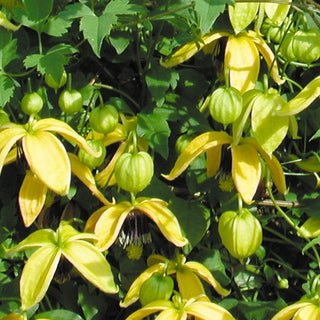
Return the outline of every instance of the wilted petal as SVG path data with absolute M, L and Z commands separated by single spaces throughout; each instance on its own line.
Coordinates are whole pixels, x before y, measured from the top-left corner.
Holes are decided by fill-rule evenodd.
M 0 131 L 0 174 L 9 152 L 16 142 L 24 136 L 26 135 L 26 130 L 22 127 L 17 125 L 9 128 L 2 131 Z
M 200 41 L 193 41 L 189 43 L 188 43 L 183 46 L 170 56 L 170 58 L 165 61 L 160 62 L 162 66 L 169 68 L 177 65 L 189 59 L 198 52 L 205 46 L 214 41 L 222 37 L 228 36 L 230 34 L 227 32 L 215 32 L 213 33 L 212 33 L 202 37 Z
M 276 63 L 274 54 L 264 39 L 255 32 L 251 30 L 247 32 L 248 38 L 249 36 L 256 45 L 258 49 L 264 58 L 270 70 L 270 74 L 273 79 L 278 85 L 282 84 L 286 81 L 285 80 L 280 78 L 277 62 Z
M 165 206 L 151 200 L 146 200 L 135 205 L 135 209 L 136 209 L 147 215 L 149 218 L 153 220 L 167 240 L 179 247 L 182 247 L 188 244 L 188 240 L 182 235 L 181 229 L 178 221 L 174 214 Z
M 225 68 L 229 69 L 230 86 L 231 86 L 237 89 L 242 93 L 254 88 L 255 84 L 257 80 L 260 68 L 260 62 L 259 53 L 256 46 L 249 37 L 243 35 L 237 36 L 233 36 L 229 36 L 225 52 Z
M 140 309 L 129 315 L 126 319 L 127 320 L 141 320 L 145 318 L 151 314 L 154 313 L 168 309 L 170 309 L 175 310 L 175 309 L 172 302 L 171 301 L 163 300 L 157 300 L 159 301 L 155 301 L 148 304 L 144 307 Z
M 279 110 L 276 111 L 277 115 L 282 116 L 294 115 L 302 111 L 308 107 L 312 102 L 320 96 L 320 76 L 318 76 L 311 81 L 292 99 L 286 103 L 284 107 Z
M 85 184 L 95 197 L 97 197 L 103 204 L 107 205 L 111 205 L 111 204 L 98 189 L 96 185 L 95 180 L 90 169 L 80 161 L 78 157 L 74 154 L 68 153 L 69 158 L 71 166 L 71 170 L 73 174 L 77 176 L 80 181 Z
M 183 150 L 179 156 L 174 166 L 174 167 L 168 175 L 162 175 L 168 180 L 174 180 L 178 176 L 184 171 L 185 171 L 194 159 L 206 152 L 210 149 L 225 144 L 229 144 L 232 142 L 232 138 L 224 131 L 216 132 L 218 131 L 211 131 L 202 134 L 193 139 Z
M 185 263 L 184 267 L 189 269 L 195 273 L 198 276 L 204 280 L 208 283 L 214 288 L 217 293 L 223 296 L 227 296 L 230 292 L 230 291 L 223 288 L 220 284 L 213 276 L 211 272 L 202 264 L 198 262 L 194 261 L 190 261 Z
M 59 248 L 55 246 L 48 245 L 41 248 L 34 252 L 31 256 L 27 261 L 23 269 L 20 282 L 21 308 L 22 310 L 26 310 L 32 307 L 36 304 L 41 301 L 49 287 L 51 281 L 57 268 L 60 259 L 61 253 Z
M 197 301 L 190 304 L 187 304 L 184 309 L 189 315 L 193 315 L 196 319 L 203 320 L 213 319 L 218 320 L 235 320 L 235 319 L 227 310 L 216 304 L 211 302 L 205 301 Z
M 133 206 L 128 202 L 124 201 L 109 208 L 107 208 L 97 221 L 94 232 L 98 237 L 98 241 L 96 244 L 99 250 L 103 251 L 107 249 L 114 243 L 117 238 L 122 226 L 124 222 L 131 210 L 133 210 Z
M 20 189 L 19 194 L 19 204 L 20 210 L 25 226 L 29 227 L 39 215 L 45 203 L 47 191 L 47 186 L 40 181 L 32 172 L 28 170 L 26 174 Z
M 87 141 L 74 130 L 66 123 L 57 119 L 51 118 L 45 118 L 47 119 L 42 119 L 36 122 L 33 126 L 33 130 L 38 131 L 38 130 L 42 131 L 46 131 L 55 132 L 59 134 L 69 141 L 73 142 L 81 148 L 93 156 L 99 156 L 100 154 L 92 150 L 92 148 L 88 145 Z
M 165 265 L 164 263 L 158 263 L 148 268 L 137 277 L 131 285 L 123 301 L 120 302 L 120 306 L 125 308 L 137 301 L 139 298 L 140 289 L 143 283 L 147 280 L 156 272 L 162 273 L 164 271 Z
M 307 306 L 311 304 L 311 302 L 307 301 L 300 301 L 296 303 L 295 303 L 284 308 L 277 313 L 271 320 L 291 320 L 295 313 L 301 308 Z
M 114 282 L 113 274 L 112 274 L 110 265 L 103 255 L 98 250 L 95 246 L 85 241 L 79 240 L 66 242 L 62 249 L 62 253 L 71 263 L 82 275 L 86 279 L 102 291 L 108 293 L 117 293 L 118 289 Z
M 231 147 L 232 159 L 232 176 L 236 187 L 238 191 L 246 204 L 251 203 L 253 198 L 255 194 L 260 181 L 261 173 L 261 165 L 259 157 L 256 149 L 252 146 L 248 144 L 244 144 Z
M 206 154 L 207 164 L 207 176 L 209 177 L 213 177 L 220 167 L 221 161 L 221 157 L 222 145 L 217 146 L 217 147 L 209 149 Z
M 52 134 L 44 131 L 38 131 L 33 134 L 28 134 L 22 139 L 24 153 L 30 168 L 47 187 L 59 195 L 66 195 L 69 189 L 71 174 L 70 162 L 63 144 Z

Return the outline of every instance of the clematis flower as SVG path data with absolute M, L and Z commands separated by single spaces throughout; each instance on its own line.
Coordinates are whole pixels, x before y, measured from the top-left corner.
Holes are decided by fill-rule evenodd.
M 167 240 L 179 247 L 183 247 L 189 242 L 182 234 L 178 221 L 172 212 L 168 209 L 168 203 L 160 199 L 140 197 L 134 200 L 134 202 L 125 201 L 112 205 L 108 205 L 101 208 L 94 212 L 88 220 L 85 229 L 88 232 L 94 232 L 98 238 L 96 245 L 101 251 L 107 250 L 116 240 L 120 232 L 125 221 L 130 215 L 141 214 L 145 215 L 153 220 Z
M 207 173 L 208 177 L 214 176 L 220 166 L 221 160 L 222 145 L 230 145 L 232 161 L 232 166 L 231 173 L 235 186 L 245 203 L 251 203 L 261 180 L 261 164 L 260 155 L 264 159 L 270 170 L 272 178 L 280 193 L 286 193 L 286 184 L 284 174 L 280 164 L 274 155 L 267 154 L 257 142 L 254 137 L 241 138 L 238 144 L 233 144 L 233 138 L 223 131 L 209 131 L 198 136 L 191 141 L 178 157 L 174 166 L 168 175 L 162 175 L 169 180 L 173 180 L 186 170 L 192 161 L 199 156 L 206 153 L 207 157 Z
M 56 232 L 51 229 L 40 229 L 31 234 L 16 246 L 7 251 L 8 254 L 13 254 L 31 248 L 38 248 L 29 258 L 23 269 L 20 282 L 21 310 L 27 310 L 42 300 L 58 267 L 59 261 L 63 258 L 67 259 L 79 272 L 82 276 L 103 292 L 113 294 L 118 292 L 118 288 L 115 284 L 109 263 L 97 248 L 86 240 L 96 240 L 96 235 L 88 233 L 80 233 L 69 224 L 62 221 Z
M 156 319 L 161 319 L 184 320 L 189 319 L 189 317 L 193 317 L 193 319 L 198 320 L 216 319 L 217 320 L 235 320 L 235 318 L 225 309 L 217 304 L 206 300 L 201 297 L 197 299 L 193 298 L 186 300 L 182 299 L 180 295 L 173 295 L 172 301 L 162 300 L 155 301 L 148 304 L 144 307 L 136 311 L 127 317 L 126 320 L 138 320 L 143 319 L 153 313 L 160 312 Z
M 124 299 L 120 304 L 121 307 L 127 307 L 135 302 L 139 299 L 139 294 L 142 284 L 156 272 L 163 274 L 165 271 L 167 275 L 175 274 L 178 284 L 179 291 L 182 297 L 187 300 L 193 298 L 203 295 L 205 295 L 205 291 L 200 279 L 202 279 L 212 286 L 217 293 L 223 296 L 227 296 L 230 292 L 222 287 L 218 281 L 213 276 L 209 270 L 201 263 L 194 261 L 190 261 L 186 262 L 186 257 L 183 255 L 177 255 L 175 259 L 169 261 L 166 257 L 159 255 L 151 255 L 147 262 L 150 267 L 140 274 L 130 287 Z
M 257 80 L 260 68 L 260 62 L 259 51 L 264 58 L 270 70 L 270 75 L 277 84 L 282 84 L 285 80 L 281 79 L 279 73 L 277 63 L 274 54 L 262 37 L 253 31 L 250 30 L 245 32 L 241 32 L 236 35 L 224 31 L 216 32 L 203 36 L 199 42 L 194 41 L 186 44 L 179 49 L 166 61 L 161 61 L 161 64 L 165 67 L 173 67 L 189 59 L 203 48 L 205 53 L 211 53 L 216 41 L 223 37 L 227 37 L 228 39 L 225 50 L 224 67 L 229 70 L 230 86 L 231 86 L 237 89 L 242 93 L 254 88 L 255 84 Z

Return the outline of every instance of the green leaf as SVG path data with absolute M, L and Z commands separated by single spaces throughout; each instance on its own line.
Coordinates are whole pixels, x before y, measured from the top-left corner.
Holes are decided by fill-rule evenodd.
M 13 95 L 15 87 L 13 80 L 11 78 L 4 74 L 0 74 L 0 107 L 4 107 L 7 102 L 9 102 L 10 99 Z
M 115 49 L 118 55 L 122 54 L 128 46 L 129 45 L 131 40 L 133 40 L 131 35 L 130 34 L 130 33 L 122 31 L 115 31 L 117 32 L 113 32 L 109 39 L 110 42 Z
M 165 159 L 167 159 L 169 150 L 168 149 L 168 139 L 171 131 L 166 120 L 160 115 L 155 113 L 150 114 L 138 113 L 138 122 L 137 131 L 139 136 L 144 136 L 149 145 Z
M 224 11 L 225 7 L 225 4 L 229 1 L 219 0 L 212 1 L 202 0 L 197 0 L 195 3 L 195 10 L 197 13 L 200 25 L 200 28 L 202 35 L 206 34 L 209 30 L 219 15 Z
M 27 12 L 27 15 L 29 19 L 35 21 L 39 21 L 47 18 L 50 14 L 52 10 L 53 6 L 53 0 L 24 0 L 24 5 Z
M 88 16 L 93 15 L 94 17 L 94 14 L 91 9 L 87 6 L 81 3 L 75 3 L 67 6 L 66 6 L 65 10 L 60 12 L 57 17 L 58 17 L 65 20 L 72 20 L 83 17 L 84 16 Z
M 58 16 L 54 17 L 50 17 L 46 23 L 46 24 L 42 26 L 41 31 L 46 33 L 52 36 L 59 37 L 68 32 L 68 28 L 71 26 L 72 22 L 72 20 L 65 20 L 60 17 L 56 17 Z

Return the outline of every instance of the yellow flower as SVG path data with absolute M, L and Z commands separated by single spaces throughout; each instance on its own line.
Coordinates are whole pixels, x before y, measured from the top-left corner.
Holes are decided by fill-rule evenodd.
M 34 232 L 16 246 L 6 252 L 13 254 L 31 248 L 38 248 L 29 258 L 23 269 L 20 281 L 21 309 L 26 310 L 32 307 L 42 300 L 58 267 L 59 262 L 61 258 L 65 258 L 78 270 L 80 274 L 95 286 L 104 292 L 113 294 L 119 291 L 114 281 L 110 266 L 102 253 L 92 244 L 85 240 L 96 240 L 96 236 L 93 234 L 79 232 L 70 225 L 62 221 L 56 232 L 50 229 L 41 229 Z
M 273 181 L 281 193 L 286 193 L 286 183 L 282 168 L 280 164 L 274 155 L 268 155 L 261 147 L 253 137 L 241 138 L 239 144 L 234 145 L 232 137 L 223 131 L 209 131 L 198 136 L 192 140 L 179 156 L 171 172 L 167 175 L 162 175 L 169 180 L 173 180 L 186 170 L 192 161 L 199 156 L 206 153 L 207 157 L 207 173 L 208 177 L 212 177 L 220 167 L 222 146 L 227 144 L 231 145 L 232 166 L 231 173 L 236 189 L 247 204 L 251 203 L 261 179 L 261 165 L 260 154 L 269 167 Z
M 271 320 L 292 320 L 290 319 L 299 320 L 318 320 L 320 317 L 320 310 L 319 303 L 312 300 L 302 299 L 301 300 L 291 305 L 286 307 L 278 312 Z
M 183 299 L 178 295 L 173 295 L 172 301 L 162 300 L 155 301 L 148 304 L 144 307 L 136 311 L 127 317 L 126 320 L 136 320 L 143 319 L 153 313 L 160 312 L 156 319 L 186 320 L 189 316 L 197 320 L 205 320 L 209 319 L 222 320 L 235 320 L 235 318 L 225 309 L 217 304 L 211 302 L 206 299 L 202 299 L 202 297 L 197 298 L 199 299 L 192 298 L 188 300 Z
M 182 297 L 187 300 L 201 295 L 205 295 L 205 290 L 199 278 L 201 278 L 213 287 L 220 295 L 225 296 L 229 295 L 229 291 L 223 288 L 220 284 L 213 276 L 209 270 L 201 263 L 194 261 L 190 261 L 186 262 L 186 257 L 183 255 L 177 255 L 176 259 L 172 260 L 169 260 L 163 256 L 159 255 L 151 255 L 148 259 L 149 268 L 139 275 L 130 287 L 124 300 L 120 304 L 121 307 L 127 307 L 137 301 L 139 298 L 140 289 L 143 283 L 152 276 L 156 272 L 163 274 L 165 271 L 167 275 L 175 274 L 178 284 L 179 291 Z
M 260 62 L 259 51 L 264 58 L 270 70 L 270 75 L 278 85 L 284 83 L 284 80 L 280 78 L 277 63 L 276 63 L 274 54 L 262 37 L 252 30 L 245 32 L 240 32 L 239 34 L 235 35 L 228 32 L 216 32 L 203 36 L 199 42 L 190 42 L 179 49 L 167 60 L 160 63 L 166 67 L 172 67 L 181 63 L 191 58 L 191 57 L 202 49 L 207 53 L 212 52 L 213 44 L 222 37 L 227 37 L 228 39 L 225 51 L 224 67 L 229 70 L 230 84 L 233 87 L 237 89 L 242 93 L 254 88 L 256 82 L 258 77 L 260 66 Z
M 101 208 L 94 212 L 88 220 L 85 229 L 88 232 L 94 232 L 98 238 L 96 245 L 101 251 L 108 249 L 116 240 L 121 230 L 123 224 L 130 214 L 143 214 L 150 218 L 158 227 L 167 240 L 179 247 L 183 247 L 189 242 L 182 234 L 178 221 L 172 212 L 168 209 L 168 203 L 160 199 L 140 197 L 134 200 L 134 204 L 128 201 L 124 201 L 113 205 L 108 205 Z

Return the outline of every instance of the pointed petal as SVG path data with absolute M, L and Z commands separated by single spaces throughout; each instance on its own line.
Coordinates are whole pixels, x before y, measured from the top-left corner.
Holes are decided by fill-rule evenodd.
M 254 88 L 255 84 L 257 80 L 260 68 L 260 61 L 259 54 L 257 48 L 250 38 L 242 35 L 237 37 L 233 36 L 229 36 L 225 52 L 225 67 L 229 68 L 230 85 L 238 90 L 242 93 Z
M 39 249 L 31 255 L 24 267 L 21 278 L 20 283 L 21 307 L 22 310 L 26 310 L 32 307 L 36 304 L 41 301 L 49 287 L 51 281 L 57 268 L 60 258 L 61 254 L 59 248 L 55 246 L 46 246 Z
M 213 177 L 216 173 L 220 167 L 221 161 L 221 155 L 222 145 L 217 146 L 217 147 L 209 149 L 206 154 L 207 160 L 207 176 L 209 177 Z
M 118 235 L 125 220 L 130 212 L 133 208 L 131 204 L 125 201 L 106 209 L 97 222 L 95 228 L 95 233 L 98 237 L 98 241 L 96 244 L 99 250 L 104 251 L 108 249 L 115 241 Z
M 42 183 L 32 172 L 28 170 L 26 174 L 20 189 L 19 194 L 19 204 L 20 210 L 25 226 L 28 227 L 31 225 L 38 216 L 42 209 L 45 203 L 47 191 L 47 186 Z
M 14 148 L 10 150 L 5 159 L 4 164 L 5 165 L 15 162 L 17 159 L 17 152 L 18 152 L 16 147 L 14 147 Z
M 186 170 L 193 160 L 210 149 L 225 144 L 229 144 L 232 142 L 232 138 L 228 134 L 223 131 L 219 132 L 215 131 L 211 131 L 202 134 L 193 139 L 183 150 L 179 156 L 174 166 L 174 167 L 168 175 L 162 175 L 168 180 L 174 180 L 178 176 L 184 171 Z
M 261 155 L 268 166 L 269 167 L 272 179 L 277 188 L 280 193 L 285 194 L 286 194 L 288 190 L 287 189 L 285 177 L 282 166 L 274 155 L 270 157 L 262 148 L 253 137 L 247 137 L 249 138 L 245 138 L 246 143 L 252 144 L 257 150 Z
M 147 215 L 149 218 L 153 220 L 167 240 L 179 247 L 182 247 L 188 244 L 188 240 L 182 235 L 181 229 L 178 221 L 174 214 L 166 207 L 151 200 L 147 200 L 135 205 L 135 209 L 136 209 Z
M 140 309 L 129 315 L 126 319 L 127 320 L 142 320 L 152 313 L 154 313 L 168 309 L 174 309 L 173 303 L 171 301 L 163 300 L 159 300 L 150 303 L 144 307 Z
M 12 313 L 0 319 L 3 320 L 24 320 L 26 319 L 22 316 L 24 315 Z
M 71 166 L 71 170 L 73 174 L 77 176 L 80 181 L 85 184 L 95 197 L 97 197 L 103 204 L 107 205 L 111 205 L 112 203 L 107 200 L 104 196 L 98 189 L 96 185 L 95 180 L 90 169 L 80 161 L 78 157 L 74 154 L 68 153 L 69 158 Z
M 139 298 L 140 289 L 143 283 L 148 279 L 156 272 L 162 273 L 164 271 L 165 265 L 164 263 L 158 263 L 148 268 L 137 277 L 131 285 L 123 301 L 120 302 L 120 306 L 125 308 L 137 301 Z
M 9 152 L 16 142 L 24 136 L 26 135 L 26 132 L 24 128 L 20 126 L 13 126 L 0 132 L 0 174 L 1 172 L 4 164 Z
M 106 293 L 117 293 L 118 289 L 114 282 L 113 274 L 112 274 L 110 265 L 101 252 L 93 245 L 85 241 L 79 240 L 68 241 L 70 242 L 65 243 L 62 249 L 62 253 L 82 275 L 86 279 L 102 291 Z
M 187 318 L 187 313 L 183 310 L 180 311 L 176 309 L 171 309 L 171 308 L 163 311 L 157 316 L 156 320 L 186 320 Z
M 303 224 L 300 228 L 299 231 L 299 235 L 301 235 L 304 237 L 311 238 L 318 237 L 320 234 L 320 219 L 315 217 L 309 217 Z
M 12 254 L 31 248 L 37 247 L 41 247 L 49 245 L 53 245 L 57 243 L 56 233 L 53 230 L 49 229 L 41 229 L 32 233 L 26 238 L 17 245 L 14 247 L 7 250 L 7 253 L 11 255 Z
M 127 132 L 124 125 L 120 124 L 118 124 L 115 130 L 109 133 L 104 136 L 103 141 L 105 146 L 108 146 L 115 143 L 120 142 L 126 139 L 127 135 Z
M 198 276 L 193 272 L 187 268 L 183 266 L 183 267 L 177 269 L 176 276 L 177 281 L 178 283 L 179 291 L 183 299 L 188 300 L 206 294 L 203 286 Z
M 223 296 L 227 296 L 230 292 L 230 291 L 223 288 L 220 284 L 213 276 L 211 272 L 202 264 L 198 262 L 194 261 L 190 261 L 186 263 L 185 263 L 184 267 L 187 268 L 193 272 L 208 283 L 214 288 L 217 293 Z
M 28 134 L 22 139 L 24 153 L 30 168 L 47 187 L 59 195 L 64 195 L 68 193 L 71 176 L 71 171 L 69 159 L 66 151 L 62 143 L 52 134 L 44 131 L 38 131 L 33 134 Z
M 254 196 L 256 192 L 258 185 L 260 181 L 261 173 L 261 165 L 257 150 L 251 145 L 247 144 L 242 144 L 231 147 L 232 159 L 232 175 L 235 185 L 237 189 L 246 204 L 251 203 Z
M 320 96 L 320 76 L 318 76 L 308 83 L 294 98 L 287 102 L 283 108 L 279 110 L 277 110 L 277 114 L 280 116 L 294 115 L 302 111 L 308 107 L 312 102 Z
M 194 316 L 196 319 L 203 320 L 211 319 L 220 320 L 235 320 L 235 319 L 227 310 L 216 304 L 211 302 L 205 301 L 197 301 L 195 302 L 185 306 L 184 310 L 190 315 Z
M 206 45 L 222 37 L 228 36 L 230 34 L 227 32 L 215 32 L 210 34 L 209 34 L 201 38 L 201 41 L 193 41 L 186 44 L 179 49 L 172 55 L 171 55 L 169 59 L 165 61 L 160 61 L 161 65 L 167 68 L 170 68 L 179 64 L 189 59 L 198 52 Z
M 308 301 L 300 301 L 296 303 L 295 303 L 284 308 L 277 313 L 271 320 L 290 320 L 299 309 L 309 305 L 312 303 Z
M 310 304 L 300 309 L 299 309 L 296 314 L 295 313 L 294 319 L 302 319 L 315 320 L 319 320 L 320 310 L 317 304 Z
M 105 187 L 106 185 L 110 185 L 110 183 L 112 176 L 114 172 L 115 165 L 120 156 L 123 154 L 127 146 L 127 143 L 123 142 L 125 143 L 121 143 L 116 152 L 106 167 L 100 172 L 95 176 L 98 185 L 102 186 L 100 187 Z
M 286 17 L 291 6 L 290 7 L 291 0 L 283 0 L 289 4 L 279 3 L 265 3 L 265 11 L 267 15 L 272 21 L 272 22 L 278 26 L 280 26 L 283 22 Z
M 256 45 L 260 53 L 261 53 L 265 60 L 270 70 L 270 74 L 273 79 L 278 85 L 282 84 L 286 81 L 285 80 L 280 78 L 277 62 L 276 63 L 274 54 L 264 39 L 255 32 L 251 30 L 247 32 L 248 38 L 249 36 Z
M 48 131 L 55 132 L 59 134 L 69 141 L 73 142 L 81 148 L 83 149 L 90 154 L 94 156 L 99 156 L 99 153 L 97 153 L 91 149 L 86 140 L 81 136 L 66 123 L 57 119 L 51 118 L 45 118 L 47 119 L 42 119 L 36 122 L 33 126 L 33 130 L 38 131 L 38 130 L 43 131 Z
M 97 222 L 100 219 L 101 215 L 111 206 L 103 206 L 94 212 L 88 219 L 85 226 L 84 231 L 87 232 L 94 232 L 95 226 Z

